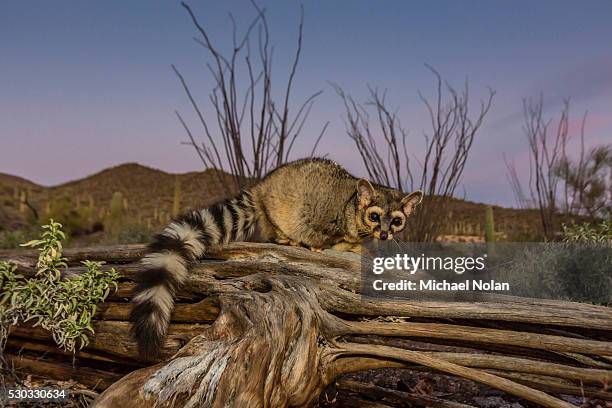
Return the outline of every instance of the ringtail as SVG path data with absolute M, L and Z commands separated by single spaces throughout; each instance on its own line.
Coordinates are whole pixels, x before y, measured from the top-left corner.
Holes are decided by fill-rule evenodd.
M 295 161 L 277 168 L 250 189 L 242 191 L 235 197 L 206 208 L 191 211 L 178 217 L 154 238 L 142 260 L 145 270 L 139 274 L 132 302 L 133 331 L 143 358 L 152 359 L 159 355 L 166 333 L 174 304 L 173 298 L 188 275 L 190 264 L 203 257 L 209 248 L 234 241 L 248 241 L 256 231 L 260 239 L 283 244 L 303 246 L 315 251 L 329 248 L 351 250 L 367 239 L 389 240 L 405 228 L 407 219 L 422 200 L 423 193 L 418 191 L 408 194 L 355 177 L 338 164 L 330 160 L 313 158 Z

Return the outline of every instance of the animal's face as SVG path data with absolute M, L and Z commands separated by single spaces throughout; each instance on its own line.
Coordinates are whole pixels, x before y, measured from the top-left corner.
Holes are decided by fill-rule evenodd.
M 407 219 L 412 213 L 417 205 L 422 201 L 423 195 L 422 191 L 416 191 L 407 195 L 395 190 L 381 189 L 374 189 L 372 185 L 365 179 L 360 179 L 357 184 L 358 196 L 357 214 L 356 215 L 357 227 L 360 238 L 372 237 L 382 240 L 391 240 L 395 234 L 400 233 L 406 226 Z

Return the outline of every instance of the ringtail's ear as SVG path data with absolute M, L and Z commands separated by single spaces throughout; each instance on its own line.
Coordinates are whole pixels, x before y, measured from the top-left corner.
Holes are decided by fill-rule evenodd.
M 357 183 L 357 187 L 359 203 L 359 208 L 364 208 L 368 206 L 372 202 L 374 195 L 374 189 L 369 181 L 365 179 L 359 179 Z
M 416 207 L 416 206 L 420 204 L 423 198 L 423 193 L 420 189 L 405 196 L 401 201 L 403 211 L 406 216 L 410 216 Z

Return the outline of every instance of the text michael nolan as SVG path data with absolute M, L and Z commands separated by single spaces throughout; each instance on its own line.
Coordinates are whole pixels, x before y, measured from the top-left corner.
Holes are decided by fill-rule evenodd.
M 377 291 L 510 291 L 510 284 L 506 282 L 499 282 L 492 280 L 467 280 L 460 282 L 449 282 L 445 280 L 440 281 L 434 280 L 426 280 L 414 281 L 402 279 L 398 281 L 388 282 L 381 279 L 373 281 L 373 289 Z

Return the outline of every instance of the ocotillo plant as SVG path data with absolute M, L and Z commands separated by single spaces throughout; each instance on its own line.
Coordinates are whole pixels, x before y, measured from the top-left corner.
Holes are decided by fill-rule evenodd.
M 172 215 L 173 217 L 177 217 L 180 213 L 180 206 L 181 186 L 181 182 L 180 178 L 177 174 L 175 177 L 174 194 L 173 206 L 172 211 Z

